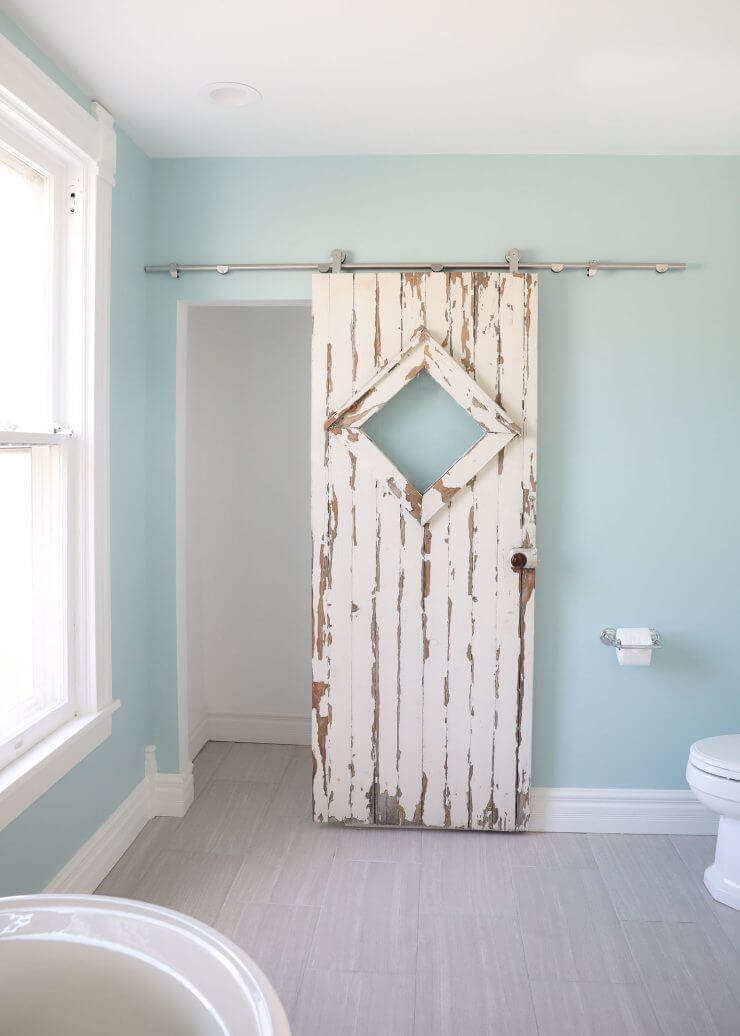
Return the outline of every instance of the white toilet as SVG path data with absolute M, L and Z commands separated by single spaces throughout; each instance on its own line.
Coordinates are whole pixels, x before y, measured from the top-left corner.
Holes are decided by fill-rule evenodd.
M 691 747 L 686 773 L 687 782 L 700 802 L 720 817 L 714 862 L 705 871 L 704 882 L 711 895 L 718 901 L 740 911 L 740 733 L 707 738 L 696 742 Z

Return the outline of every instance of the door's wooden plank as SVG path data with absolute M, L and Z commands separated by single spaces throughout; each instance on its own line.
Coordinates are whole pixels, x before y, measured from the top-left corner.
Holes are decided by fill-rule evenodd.
M 398 824 L 398 706 L 400 607 L 400 506 L 397 498 L 385 484 L 378 483 L 376 495 L 377 510 L 376 581 L 375 601 L 376 685 L 376 768 L 375 821 L 382 824 Z M 375 344 L 376 362 L 380 368 L 396 357 L 401 349 L 401 274 L 378 274 L 378 332 Z
M 318 274 L 312 277 L 313 322 L 311 373 L 311 518 L 312 540 L 312 704 L 313 812 L 315 821 L 327 820 L 328 779 L 329 674 L 327 649 L 328 615 L 327 591 L 329 572 L 328 546 L 328 436 L 324 429 L 327 407 L 329 316 L 329 277 Z
M 379 272 L 377 276 L 378 291 L 376 336 L 374 346 L 376 368 L 380 371 L 401 353 L 401 275 L 397 272 Z
M 473 663 L 470 723 L 470 827 L 490 829 L 495 821 L 492 788 L 492 767 L 495 714 L 497 555 L 498 493 L 498 465 L 495 459 L 477 474 L 473 488 L 474 504 L 474 554 L 472 598 Z M 478 272 L 474 277 L 476 330 L 474 347 L 475 379 L 493 399 L 498 396 L 499 275 Z
M 536 510 L 537 354 L 538 281 L 535 276 L 526 273 L 524 287 L 524 321 L 522 387 L 523 410 L 521 451 L 522 455 L 522 545 L 535 546 Z M 525 570 L 521 577 L 520 612 L 520 651 L 519 680 L 516 827 L 521 829 L 526 827 L 529 819 L 529 797 L 531 773 L 533 687 L 534 623 L 535 569 Z
M 340 436 L 333 433 L 329 435 L 329 544 L 330 574 L 328 593 L 330 625 L 329 631 L 330 737 L 329 765 L 330 770 L 328 815 L 330 819 L 342 821 L 351 818 L 350 793 L 352 774 L 351 733 L 352 701 L 351 607 L 352 601 L 352 467 L 350 454 Z M 330 282 L 329 338 L 331 357 L 331 376 L 328 386 L 328 409 L 337 410 L 352 393 L 353 348 L 352 335 L 354 320 L 353 295 L 353 277 L 346 274 L 328 274 Z
M 449 504 L 435 514 L 423 529 L 423 612 L 422 616 L 423 648 L 422 796 L 415 819 L 417 823 L 436 827 L 445 825 L 445 744 L 446 740 L 445 703 L 447 695 L 448 601 L 448 554 Z M 426 327 L 442 347 L 449 348 L 448 274 L 433 272 L 426 277 Z
M 377 778 L 376 823 L 398 824 L 398 708 L 400 616 L 400 510 L 397 499 L 385 488 L 378 484 L 377 496 L 378 518 L 378 570 L 377 612 L 378 630 L 377 754 Z
M 372 823 L 374 818 L 374 728 L 375 712 L 373 686 L 373 601 L 376 573 L 374 544 L 376 536 L 376 477 L 372 465 L 365 462 L 350 446 L 352 503 L 352 569 L 351 648 L 352 695 L 351 736 L 352 770 L 350 811 L 353 822 Z M 377 315 L 377 276 L 372 273 L 356 273 L 354 277 L 353 383 L 353 392 L 371 379 L 376 369 L 375 350 Z
M 449 306 L 448 302 L 449 290 L 449 274 L 442 272 L 433 272 L 426 275 L 426 301 L 425 305 L 426 321 L 426 329 L 442 348 L 449 351 Z
M 446 711 L 446 750 L 445 827 L 467 828 L 469 815 L 470 717 L 472 682 L 472 594 L 474 502 L 472 488 L 468 485 L 460 489 L 451 502 L 449 511 L 448 688 Z M 454 359 L 472 373 L 473 369 L 473 306 L 472 273 L 455 272 L 449 278 L 450 351 Z
M 519 576 L 511 570 L 510 551 L 521 544 L 522 462 L 522 436 L 516 436 L 498 456 L 499 494 L 498 546 L 497 553 L 498 590 L 496 620 L 496 641 L 499 654 L 496 675 L 496 719 L 493 760 L 493 796 L 497 830 L 513 830 L 516 823 L 517 751 L 519 664 Z M 520 429 L 523 419 L 522 389 L 523 375 L 524 308 L 523 303 L 524 273 L 515 275 L 502 274 L 500 280 L 500 326 L 498 355 L 500 404 Z
M 400 632 L 399 653 L 398 750 L 399 823 L 414 823 L 414 818 L 421 809 L 423 792 L 422 777 L 423 657 L 422 621 L 423 528 L 418 518 L 410 515 L 400 503 Z M 421 275 L 405 274 L 402 278 L 402 348 L 406 350 L 417 331 L 425 323 L 425 278 Z

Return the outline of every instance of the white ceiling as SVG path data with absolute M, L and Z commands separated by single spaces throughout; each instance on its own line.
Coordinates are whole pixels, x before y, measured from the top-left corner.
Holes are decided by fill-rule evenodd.
M 740 154 L 740 3 L 736 0 L 375 0 L 129 0 L 0 0 L 1 7 L 87 94 L 101 101 L 148 154 L 158 156 L 464 153 Z M 204 96 L 205 83 L 233 79 L 257 86 L 265 98 L 259 105 L 239 109 L 220 109 Z

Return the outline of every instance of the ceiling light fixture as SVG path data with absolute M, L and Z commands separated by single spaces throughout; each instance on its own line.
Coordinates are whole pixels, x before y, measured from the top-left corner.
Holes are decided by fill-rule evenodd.
M 255 103 L 262 99 L 261 93 L 253 87 L 239 82 L 215 82 L 208 85 L 206 89 L 209 97 L 213 102 L 225 107 L 241 107 Z

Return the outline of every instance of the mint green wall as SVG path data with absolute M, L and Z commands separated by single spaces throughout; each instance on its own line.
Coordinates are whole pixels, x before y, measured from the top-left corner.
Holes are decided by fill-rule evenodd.
M 740 524 L 736 453 L 740 423 L 736 399 L 740 365 L 736 325 L 740 160 L 733 158 L 460 157 L 383 157 L 243 160 L 153 160 L 151 261 L 316 260 L 341 245 L 358 259 L 441 260 L 498 257 L 515 244 L 529 257 L 556 258 L 686 258 L 693 266 L 686 274 L 542 275 L 540 299 L 540 453 L 534 779 L 539 786 L 681 787 L 689 742 L 708 734 L 740 730 L 740 641 L 736 629 L 740 553 L 733 538 Z M 149 278 L 150 360 L 150 548 L 149 623 L 157 700 L 154 738 L 165 769 L 177 762 L 174 615 L 174 364 L 176 299 L 308 297 L 309 276 L 266 273 Z M 649 669 L 623 668 L 597 638 L 603 625 L 654 625 L 664 634 L 666 646 Z
M 149 160 L 124 134 L 118 133 L 117 181 L 113 196 L 111 333 L 111 506 L 113 689 L 122 706 L 114 716 L 112 736 L 0 834 L 0 895 L 39 891 L 114 810 L 143 777 L 144 749 L 149 740 L 151 718 L 146 651 L 145 579 L 146 359 L 145 278 L 141 270 L 146 250 Z M 81 103 L 88 104 L 84 96 L 0 13 L 0 31 Z

